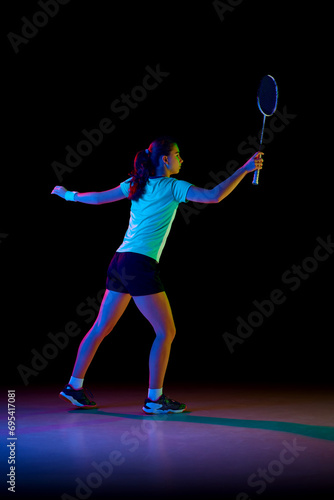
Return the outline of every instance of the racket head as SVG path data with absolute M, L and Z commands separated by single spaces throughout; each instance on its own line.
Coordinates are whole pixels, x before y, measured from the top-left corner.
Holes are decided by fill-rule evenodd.
M 262 114 L 266 116 L 271 116 L 275 111 L 277 106 L 278 94 L 278 88 L 275 79 L 271 75 L 267 75 L 262 78 L 259 86 L 257 96 L 257 101 L 258 107 Z

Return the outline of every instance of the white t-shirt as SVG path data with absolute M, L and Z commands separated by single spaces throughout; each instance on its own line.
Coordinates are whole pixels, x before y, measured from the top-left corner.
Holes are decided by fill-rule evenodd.
M 136 252 L 150 257 L 159 262 L 160 257 L 170 231 L 172 223 L 175 217 L 178 206 L 181 202 L 187 202 L 186 197 L 188 190 L 192 185 L 188 182 L 168 177 L 149 178 L 145 187 L 145 191 L 138 200 L 131 200 L 131 207 L 129 225 L 124 238 L 123 242 L 117 250 L 117 252 Z M 131 177 L 120 184 L 123 194 L 128 197 L 130 187 Z

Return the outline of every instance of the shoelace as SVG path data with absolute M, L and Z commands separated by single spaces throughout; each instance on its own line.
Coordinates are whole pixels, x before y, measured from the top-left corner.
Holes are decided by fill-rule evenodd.
M 85 396 L 85 398 L 88 402 L 90 401 L 88 397 L 87 398 L 87 393 L 88 395 L 91 399 L 93 402 L 93 394 L 86 388 L 82 388 L 84 396 Z
M 178 402 L 170 398 L 169 397 L 164 395 L 164 402 L 168 404 L 170 403 L 174 404 L 172 403 L 178 403 Z

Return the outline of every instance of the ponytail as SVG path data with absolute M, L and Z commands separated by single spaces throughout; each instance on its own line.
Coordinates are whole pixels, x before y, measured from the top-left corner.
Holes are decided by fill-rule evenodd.
M 143 193 L 149 177 L 155 175 L 155 168 L 152 162 L 151 158 L 151 154 L 149 150 L 143 150 L 138 152 L 135 158 L 134 163 L 134 168 L 132 172 L 131 171 L 132 178 L 130 186 L 130 190 L 128 198 L 131 200 L 137 200 Z
M 160 157 L 162 156 L 169 155 L 176 141 L 175 141 L 169 137 L 162 137 L 152 142 L 148 149 L 139 151 L 136 155 L 134 162 L 134 169 L 130 174 L 132 177 L 130 185 L 130 189 L 128 199 L 136 201 L 144 193 L 147 182 L 150 176 L 154 176 L 156 173 L 156 169 L 159 165 Z

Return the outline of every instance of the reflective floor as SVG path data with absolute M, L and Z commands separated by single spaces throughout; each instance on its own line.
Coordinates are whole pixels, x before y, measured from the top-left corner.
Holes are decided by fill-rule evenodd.
M 16 390 L 16 499 L 35 497 L 68 499 L 120 498 L 210 498 L 246 500 L 257 498 L 330 498 L 334 491 L 334 397 L 330 390 L 315 388 L 248 386 L 171 385 L 165 388 L 165 394 L 187 404 L 187 412 L 179 415 L 147 416 L 140 411 L 147 393 L 143 387 L 93 386 L 89 388 L 100 407 L 94 410 L 77 410 L 58 398 L 59 386 L 22 388 Z M 1 463 L 7 467 L 8 448 L 2 445 L 8 442 L 6 434 L 1 447 Z M 3 421 L 2 430 L 8 425 Z

